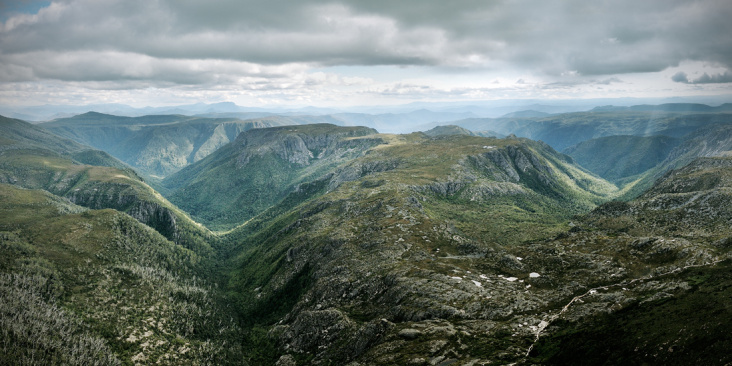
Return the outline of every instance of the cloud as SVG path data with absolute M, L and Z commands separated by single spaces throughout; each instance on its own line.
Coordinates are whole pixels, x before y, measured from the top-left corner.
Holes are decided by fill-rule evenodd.
M 692 83 L 697 84 L 726 83 L 732 83 L 732 74 L 728 72 L 724 72 L 724 73 L 709 75 L 705 73 L 700 77 L 694 80 Z
M 36 12 L 5 14 L 0 25 L 0 82 L 14 83 L 56 81 L 99 88 L 122 89 L 138 87 L 186 88 L 268 91 L 303 88 L 302 95 L 321 86 L 339 87 L 371 84 L 372 80 L 352 79 L 326 72 L 332 67 L 362 67 L 379 66 L 425 68 L 445 73 L 469 73 L 494 72 L 490 80 L 500 75 L 530 79 L 537 78 L 568 85 L 619 83 L 618 74 L 658 72 L 686 61 L 705 62 L 732 70 L 732 7 L 728 0 L 664 0 L 597 2 L 570 0 L 555 3 L 524 0 L 506 1 L 465 0 L 457 2 L 410 0 L 303 0 L 299 1 L 279 0 L 261 1 L 247 0 L 57 0 Z M 674 81 L 699 84 L 729 82 L 729 73 L 704 75 L 693 81 L 678 75 Z M 384 93 L 421 95 L 424 89 L 404 86 Z M 315 69 L 325 70 L 327 75 L 312 75 Z M 459 92 L 459 85 L 448 89 Z
M 208 59 L 212 58 L 266 64 L 311 63 L 322 65 L 410 65 L 473 66 L 468 60 L 490 67 L 495 60 L 520 64 L 524 67 L 557 74 L 574 69 L 584 75 L 658 71 L 687 59 L 713 61 L 732 67 L 732 39 L 720 35 L 731 34 L 732 5 L 725 1 L 625 1 L 609 3 L 570 1 L 554 4 L 523 1 L 501 2 L 468 1 L 456 3 L 414 1 L 346 1 L 336 2 L 275 0 L 266 2 L 222 0 L 204 2 L 189 0 L 67 0 L 53 3 L 36 14 L 15 16 L 6 21 L 0 34 L 0 47 L 4 54 L 21 54 L 42 50 L 55 52 L 88 51 L 111 51 L 137 53 L 157 58 Z
M 677 82 L 689 84 L 705 84 L 728 83 L 732 83 L 732 73 L 726 71 L 722 73 L 714 74 L 710 75 L 706 73 L 697 78 L 692 80 L 688 76 L 685 72 L 680 71 L 671 77 L 672 81 Z
M 671 77 L 671 80 L 675 82 L 686 83 L 690 83 L 688 76 L 685 72 L 681 71 L 679 71 Z
M 439 63 L 439 53 L 445 40 L 440 29 L 427 27 L 400 28 L 396 20 L 382 15 L 357 13 L 342 5 L 279 2 L 247 4 L 221 1 L 209 3 L 179 1 L 159 2 L 132 0 L 80 0 L 67 3 L 55 3 L 34 15 L 25 15 L 12 18 L 5 23 L 0 43 L 3 52 L 13 54 L 44 50 L 59 52 L 82 51 L 113 51 L 137 53 L 159 58 L 206 59 L 210 58 L 241 61 L 264 64 L 315 63 L 322 65 L 357 64 L 428 64 Z
M 606 79 L 597 81 L 596 83 L 599 84 L 605 85 L 609 85 L 613 83 L 620 83 L 624 82 L 620 79 L 616 77 L 612 77 Z
M 28 60 L 34 60 L 26 71 L 26 79 L 47 79 L 71 81 L 136 80 L 163 81 L 178 84 L 207 84 L 217 82 L 235 83 L 237 79 L 244 77 L 273 78 L 291 77 L 294 73 L 301 73 L 308 69 L 304 64 L 262 65 L 238 61 L 211 59 L 179 59 L 157 58 L 142 54 L 113 51 L 72 51 L 61 53 L 50 51 L 36 51 L 13 55 L 0 55 L 0 63 L 18 67 Z

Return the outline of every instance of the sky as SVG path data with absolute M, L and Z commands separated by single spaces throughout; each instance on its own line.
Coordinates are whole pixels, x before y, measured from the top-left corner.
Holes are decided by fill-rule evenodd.
M 728 95 L 732 99 L 732 2 L 728 0 L 683 1 L 669 0 L 562 1 L 414 0 L 259 1 L 243 0 L 65 0 L 54 1 L 0 0 L 0 105 L 20 106 L 49 104 L 70 105 L 121 103 L 137 107 L 230 101 L 245 106 L 338 106 L 402 104 L 412 102 L 477 101 L 510 99 L 567 99 Z

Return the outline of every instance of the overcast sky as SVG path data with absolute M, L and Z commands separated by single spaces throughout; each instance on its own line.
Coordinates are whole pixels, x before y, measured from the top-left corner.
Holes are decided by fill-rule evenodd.
M 507 1 L 353 0 L 322 1 L 176 0 L 65 0 L 49 2 L 0 0 L 0 105 L 123 103 L 137 106 L 229 101 L 248 106 L 289 105 L 337 106 L 342 105 L 398 104 L 416 101 L 460 101 L 526 98 L 555 99 L 613 97 L 659 97 L 732 94 L 732 0 Z

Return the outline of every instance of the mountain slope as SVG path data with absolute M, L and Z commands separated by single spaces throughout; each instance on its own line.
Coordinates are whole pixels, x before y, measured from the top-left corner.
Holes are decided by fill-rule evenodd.
M 506 136 L 493 131 L 471 131 L 461 127 L 453 125 L 446 125 L 444 126 L 437 126 L 427 131 L 424 131 L 425 134 L 429 136 L 434 137 L 442 135 L 463 135 L 476 136 L 491 137 L 502 138 Z
M 615 185 L 593 175 L 545 143 L 514 137 L 499 139 L 465 135 L 377 134 L 372 129 L 314 125 L 254 129 L 165 181 L 178 193 L 195 186 L 190 199 L 220 211 L 211 223 L 229 222 L 237 227 L 220 236 L 210 234 L 129 171 L 83 163 L 73 158 L 78 144 L 48 134 L 43 130 L 13 119 L 0 136 L 0 180 L 15 185 L 0 184 L 0 291 L 0 343 L 3 354 L 24 363 L 109 364 L 434 364 L 620 364 L 729 363 L 729 319 L 732 254 L 732 159 L 729 155 L 732 125 L 712 124 L 689 134 L 663 161 L 620 192 Z M 646 184 L 651 188 L 627 202 L 606 201 Z M 250 217 L 244 222 L 226 216 L 243 212 Z
M 561 218 L 572 199 L 599 197 L 596 193 L 563 186 L 561 156 L 527 140 L 496 140 L 490 145 L 474 137 L 460 136 L 422 141 L 415 135 L 379 148 L 340 169 L 361 172 L 343 181 L 337 172 L 324 183 L 335 188 L 315 195 L 244 236 L 231 235 L 233 273 L 229 287 L 243 311 L 242 317 L 267 328 L 275 344 L 270 361 L 343 364 L 354 361 L 365 364 L 514 363 L 582 364 L 581 352 L 566 352 L 573 343 L 604 352 L 586 359 L 604 359 L 615 364 L 701 359 L 730 361 L 723 345 L 729 343 L 730 318 L 697 323 L 692 305 L 703 301 L 702 293 L 710 293 L 709 307 L 700 314 L 714 314 L 731 305 L 725 293 L 711 292 L 732 284 L 726 274 L 730 265 L 732 158 L 698 159 L 685 168 L 670 173 L 637 201 L 608 203 L 565 226 Z M 633 322 L 632 332 L 642 339 L 604 341 L 621 330 L 613 319 L 627 323 L 629 314 L 636 314 L 649 322 Z M 674 354 L 654 352 L 670 341 L 674 342 Z M 655 306 L 674 311 L 676 319 L 654 312 Z M 611 346 L 618 345 L 629 358 L 618 358 Z M 708 346 L 697 346 L 696 339 L 711 340 Z M 378 169 L 362 169 L 379 161 Z M 484 146 L 494 146 L 490 152 L 481 151 Z M 633 354 L 632 346 L 645 351 Z M 396 157 L 397 164 L 385 163 Z
M 664 161 L 671 151 L 679 144 L 682 140 L 665 136 L 624 136 L 611 136 L 588 140 L 568 148 L 562 152 L 571 156 L 581 165 L 599 176 L 616 183 L 626 178 L 643 173 Z
M 443 126 L 438 126 L 423 132 L 429 136 L 434 137 L 442 135 L 463 135 L 474 136 L 478 135 L 471 131 L 461 127 L 453 125 L 447 125 Z
M 306 125 L 250 130 L 242 134 L 232 143 L 220 149 L 203 160 L 184 169 L 163 181 L 163 185 L 171 191 L 170 200 L 210 227 L 218 229 L 227 229 L 237 225 L 256 215 L 281 200 L 300 183 L 319 176 L 343 161 L 361 155 L 366 149 L 383 142 L 377 137 L 365 137 L 375 134 L 375 130 L 363 127 L 340 127 L 322 124 Z
M 6 150 L 18 148 L 31 148 L 46 149 L 66 156 L 80 163 L 102 166 L 112 167 L 132 172 L 127 165 L 116 159 L 110 155 L 102 151 L 96 150 L 68 139 L 61 138 L 46 130 L 30 124 L 24 121 L 0 116 L 0 128 L 4 134 L 0 138 L 0 150 Z
M 667 172 L 671 170 L 680 168 L 688 164 L 697 158 L 702 157 L 729 156 L 732 150 L 732 123 L 721 123 L 700 128 L 692 133 L 685 136 L 680 144 L 670 151 L 667 157 L 660 163 L 647 171 L 631 182 L 627 183 L 621 198 L 626 199 L 634 198 L 652 186 L 656 180 L 660 178 Z

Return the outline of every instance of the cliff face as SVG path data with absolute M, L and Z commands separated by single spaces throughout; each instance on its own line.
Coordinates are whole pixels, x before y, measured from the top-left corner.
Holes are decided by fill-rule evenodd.
M 128 214 L 140 222 L 154 229 L 171 241 L 179 242 L 180 234 L 175 213 L 169 208 L 157 202 L 142 200 L 138 193 L 128 185 L 111 183 L 107 184 L 87 185 L 74 189 L 63 196 L 69 199 L 72 203 L 92 209 L 100 209 L 111 208 Z

